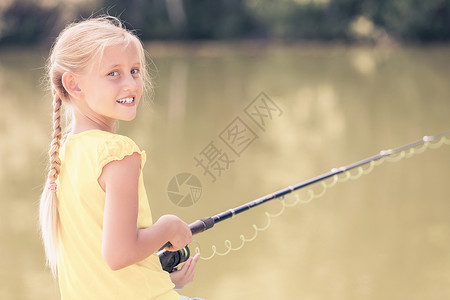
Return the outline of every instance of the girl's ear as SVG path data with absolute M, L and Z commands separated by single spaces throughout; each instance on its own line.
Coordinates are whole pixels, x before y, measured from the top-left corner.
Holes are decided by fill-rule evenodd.
M 82 92 L 79 86 L 77 79 L 77 77 L 73 74 L 69 72 L 65 72 L 62 76 L 62 83 L 64 87 L 67 92 L 71 97 L 78 98 L 82 96 Z

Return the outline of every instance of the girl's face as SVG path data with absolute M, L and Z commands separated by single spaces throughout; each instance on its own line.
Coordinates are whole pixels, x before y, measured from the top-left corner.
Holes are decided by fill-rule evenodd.
M 78 108 L 84 116 L 102 126 L 113 128 L 116 120 L 130 120 L 134 119 L 136 115 L 136 111 L 143 89 L 143 85 L 140 73 L 141 68 L 138 50 L 134 44 L 130 43 L 126 46 L 120 45 L 106 47 L 103 55 L 100 60 L 94 63 L 91 68 L 81 75 L 78 80 L 78 85 L 82 93 L 82 100 Z

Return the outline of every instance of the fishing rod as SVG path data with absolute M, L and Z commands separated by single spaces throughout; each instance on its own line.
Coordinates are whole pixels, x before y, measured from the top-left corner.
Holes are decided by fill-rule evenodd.
M 439 140 L 450 135 L 450 130 L 433 136 L 426 136 L 419 140 L 394 149 L 384 150 L 378 154 L 340 168 L 333 168 L 331 171 L 294 185 L 292 185 L 239 206 L 225 211 L 214 216 L 200 219 L 190 224 L 189 226 L 193 235 L 203 232 L 211 228 L 216 224 L 248 210 L 252 208 L 277 198 L 280 198 L 295 191 L 343 173 L 370 163 L 402 152 L 419 146 Z M 164 270 L 171 273 L 177 265 L 189 259 L 190 253 L 188 246 L 178 251 L 169 251 L 164 249 L 171 245 L 169 241 L 161 248 L 162 250 L 157 253 L 160 259 L 161 264 Z

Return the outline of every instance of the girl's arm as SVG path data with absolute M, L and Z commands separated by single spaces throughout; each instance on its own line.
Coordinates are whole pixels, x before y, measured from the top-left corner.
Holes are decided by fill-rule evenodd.
M 160 249 L 168 241 L 173 245 L 167 250 L 179 250 L 192 241 L 192 235 L 188 225 L 176 216 L 168 215 L 163 216 L 149 228 L 137 229 L 138 203 L 138 185 L 140 173 L 141 158 L 137 152 L 119 161 L 112 161 L 105 166 L 98 180 L 100 185 L 106 193 L 103 223 L 102 253 L 106 262 L 114 271 L 139 262 Z

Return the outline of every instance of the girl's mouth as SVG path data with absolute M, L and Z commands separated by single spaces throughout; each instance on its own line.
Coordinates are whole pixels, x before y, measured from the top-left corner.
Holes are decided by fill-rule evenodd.
M 123 98 L 116 101 L 117 103 L 124 104 L 130 104 L 134 103 L 134 97 L 125 97 L 127 98 Z

